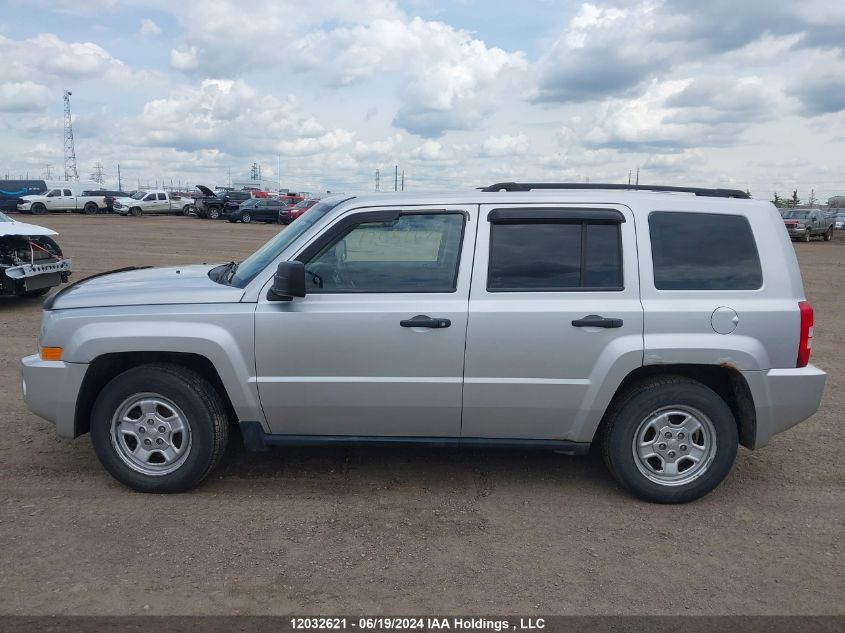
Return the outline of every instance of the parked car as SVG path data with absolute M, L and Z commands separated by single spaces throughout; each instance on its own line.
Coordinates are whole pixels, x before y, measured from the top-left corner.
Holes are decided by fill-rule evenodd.
M 791 209 L 782 216 L 786 228 L 791 239 L 807 242 L 814 236 L 821 236 L 826 241 L 832 240 L 834 223 L 832 219 L 826 219 L 824 215 L 820 210 L 812 209 Z
M 835 218 L 835 222 L 834 227 L 837 230 L 841 230 L 845 229 L 845 213 L 837 214 Z
M 314 199 L 309 199 L 307 200 L 303 200 L 293 205 L 290 205 L 280 209 L 278 216 L 278 221 L 283 224 L 289 224 L 315 205 L 320 200 Z
M 617 185 L 503 183 L 460 194 L 338 196 L 327 198 L 240 263 L 119 271 L 78 282 L 45 301 L 36 354 L 22 358 L 23 397 L 32 411 L 54 423 L 62 438 L 90 432 L 96 456 L 116 479 L 141 492 L 176 492 L 193 488 L 216 468 L 229 438 L 230 422 L 238 422 L 247 449 L 262 450 L 274 445 L 361 444 L 516 447 L 584 454 L 595 444 L 620 485 L 655 502 L 685 502 L 702 496 L 718 485 L 732 468 L 739 443 L 753 450 L 818 411 L 827 374 L 809 363 L 813 330 L 813 308 L 806 300 L 796 257 L 774 205 L 737 190 Z
M 84 196 L 93 196 L 102 195 L 103 197 L 106 211 L 110 212 L 114 212 L 114 203 L 115 199 L 124 197 L 130 197 L 130 195 L 122 191 L 114 190 L 103 190 L 101 191 L 85 191 L 81 194 Z
M 195 201 L 191 198 L 178 198 L 162 190 L 155 190 L 149 191 L 141 190 L 135 192 L 129 197 L 115 199 L 113 205 L 115 211 L 121 215 L 137 217 L 147 214 L 175 214 L 188 215 L 195 210 Z
M 222 190 L 216 193 L 206 186 L 200 185 L 196 185 L 197 189 L 202 193 L 202 197 L 197 200 L 196 209 L 196 215 L 201 218 L 206 218 L 216 220 L 221 218 L 226 210 L 230 211 L 236 210 L 241 203 L 252 198 L 252 192 L 245 190 L 241 191 L 227 190 Z
M 245 201 L 238 206 L 233 208 L 227 205 L 223 213 L 223 218 L 233 223 L 237 222 L 248 223 L 255 221 L 270 223 L 277 223 L 279 220 L 279 213 L 281 208 L 280 201 L 268 198 L 252 198 Z
M 19 212 L 39 215 L 54 211 L 72 212 L 79 211 L 91 215 L 107 209 L 105 198 L 105 190 L 81 190 L 78 183 L 65 182 L 60 186 L 54 188 L 43 194 L 25 195 L 19 198 L 16 207 Z
M 49 289 L 67 281 L 72 269 L 72 261 L 64 257 L 61 249 L 51 236 L 57 235 L 56 231 L 40 226 L 19 222 L 0 212 L 0 295 L 13 295 L 19 297 L 36 297 L 47 293 Z

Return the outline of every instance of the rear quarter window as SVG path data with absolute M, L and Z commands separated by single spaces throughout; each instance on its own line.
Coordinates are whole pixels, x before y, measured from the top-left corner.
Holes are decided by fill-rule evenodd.
M 760 259 L 750 224 L 745 216 L 735 215 L 676 212 L 652 212 L 649 216 L 649 224 L 655 287 L 660 290 L 755 290 L 761 288 L 763 280 Z

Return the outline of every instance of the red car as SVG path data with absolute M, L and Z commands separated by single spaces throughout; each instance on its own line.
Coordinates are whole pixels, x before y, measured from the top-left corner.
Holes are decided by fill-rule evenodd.
M 283 208 L 279 211 L 279 221 L 283 224 L 289 224 L 306 212 L 306 211 L 319 202 L 319 199 L 300 199 L 300 201 Z

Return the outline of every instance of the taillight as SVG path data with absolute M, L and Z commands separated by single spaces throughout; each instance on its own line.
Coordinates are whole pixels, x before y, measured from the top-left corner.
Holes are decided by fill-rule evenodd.
M 804 367 L 808 365 L 812 349 L 812 343 L 814 323 L 814 311 L 812 305 L 806 301 L 799 302 L 800 320 L 800 334 L 798 351 L 796 367 Z

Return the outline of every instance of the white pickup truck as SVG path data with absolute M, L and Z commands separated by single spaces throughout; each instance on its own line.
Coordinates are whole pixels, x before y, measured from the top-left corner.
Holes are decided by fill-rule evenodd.
M 75 184 L 68 183 L 68 185 L 51 189 L 43 194 L 22 196 L 16 205 L 18 212 L 40 215 L 53 211 L 75 212 L 79 211 L 89 214 L 95 214 L 108 208 L 105 199 L 106 191 L 101 195 L 81 195 L 86 194 L 99 193 L 90 191 L 80 191 Z
M 161 190 L 142 190 L 134 192 L 130 197 L 116 198 L 113 205 L 114 211 L 124 216 L 131 215 L 136 217 L 146 214 L 177 214 L 188 215 L 195 210 L 195 202 L 194 198 L 171 196 L 168 192 Z

